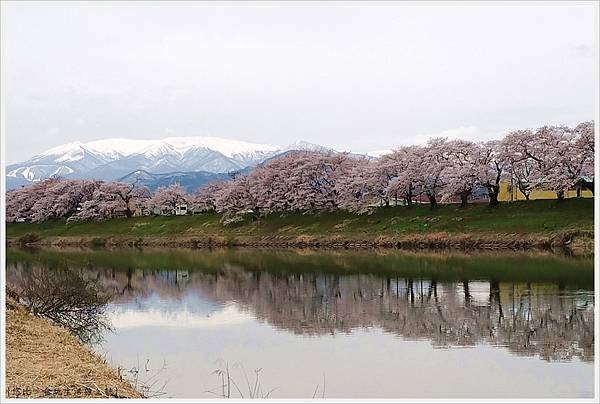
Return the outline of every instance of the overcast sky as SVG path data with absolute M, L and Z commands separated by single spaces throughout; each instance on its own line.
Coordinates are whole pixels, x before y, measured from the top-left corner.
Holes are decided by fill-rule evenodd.
M 148 138 L 206 135 L 263 143 L 284 145 L 300 139 L 344 150 L 369 151 L 422 142 L 434 134 L 475 139 L 498 137 L 507 130 L 549 124 L 573 124 L 594 118 L 595 57 L 594 3 L 483 4 L 335 3 L 141 3 L 14 3 L 2 2 L 2 55 L 3 87 L 6 115 L 6 155 L 8 164 L 24 160 L 50 147 L 75 140 L 86 141 L 110 137 Z

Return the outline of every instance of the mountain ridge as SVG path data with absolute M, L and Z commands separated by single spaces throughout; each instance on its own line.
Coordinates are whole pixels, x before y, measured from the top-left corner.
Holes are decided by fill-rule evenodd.
M 213 137 L 190 136 L 192 137 L 170 137 L 162 139 L 150 140 L 119 138 L 110 138 L 86 142 L 71 142 L 56 146 L 38 154 L 26 161 L 6 166 L 6 182 L 8 190 L 56 176 L 72 179 L 118 180 L 140 170 L 153 174 L 167 176 L 173 173 L 186 173 L 187 177 L 193 177 L 190 173 L 198 173 L 195 177 L 202 177 L 202 181 L 208 181 L 209 174 L 215 174 L 215 178 L 222 179 L 222 174 L 248 170 L 255 166 L 278 156 L 297 150 L 304 150 L 324 152 L 336 152 L 334 149 L 301 140 L 284 147 Z
M 137 170 L 122 177 L 116 180 L 120 182 L 131 183 L 136 183 L 149 189 L 152 193 L 159 187 L 167 187 L 175 184 L 180 185 L 189 193 L 194 193 L 202 186 L 212 182 L 221 181 L 229 179 L 230 175 L 226 173 L 212 173 L 203 171 L 187 172 L 153 173 L 143 170 Z

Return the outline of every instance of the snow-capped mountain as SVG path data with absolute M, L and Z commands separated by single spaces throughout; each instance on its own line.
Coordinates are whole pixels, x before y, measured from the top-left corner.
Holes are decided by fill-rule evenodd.
M 298 151 L 307 151 L 325 153 L 336 152 L 336 150 L 316 144 L 308 142 L 301 140 L 299 140 L 287 146 L 281 150 L 281 152 Z
M 153 174 L 184 172 L 225 173 L 247 169 L 276 156 L 296 150 L 327 152 L 336 152 L 332 149 L 304 141 L 299 141 L 285 147 L 251 143 L 214 137 L 173 137 L 157 140 L 144 140 L 113 138 L 88 142 L 74 142 L 54 147 L 33 157 L 27 161 L 7 166 L 7 190 L 32 182 L 58 176 L 69 178 L 90 178 L 108 180 L 115 180 L 125 177 L 133 172 L 141 170 Z
M 173 179 L 189 183 L 190 189 L 200 183 L 211 182 L 211 173 L 215 180 L 224 179 L 223 174 L 240 171 L 247 171 L 256 165 L 278 156 L 299 150 L 329 153 L 337 151 L 330 148 L 304 141 L 297 141 L 285 147 L 251 143 L 214 137 L 172 137 L 158 140 L 142 140 L 119 138 L 112 138 L 88 142 L 73 142 L 54 147 L 33 157 L 27 161 L 6 166 L 6 186 L 8 190 L 16 188 L 34 181 L 39 181 L 55 176 L 70 178 L 90 178 L 106 180 L 119 180 L 131 177 L 135 173 L 143 172 L 158 177 L 147 180 L 160 185 Z M 367 153 L 368 156 L 376 157 L 388 151 Z
M 281 150 L 279 147 L 211 137 L 175 137 L 158 140 L 139 140 L 114 138 L 83 143 L 75 142 L 57 146 L 35 156 L 25 162 L 7 166 L 7 177 L 17 182 L 42 180 L 57 175 L 70 178 L 80 178 L 115 179 L 137 170 L 143 170 L 154 173 L 203 171 L 217 173 L 233 171 L 257 164 L 267 158 L 276 154 Z

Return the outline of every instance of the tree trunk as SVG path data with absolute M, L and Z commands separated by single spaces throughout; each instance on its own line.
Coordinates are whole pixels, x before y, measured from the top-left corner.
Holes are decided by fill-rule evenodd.
M 126 212 L 126 216 L 127 218 L 131 218 L 133 213 L 131 207 L 130 208 L 131 198 L 128 193 L 126 196 L 119 195 L 125 204 Z
M 562 189 L 561 191 L 557 191 L 557 199 L 560 201 L 564 200 L 564 192 Z
M 501 322 L 503 320 L 504 316 L 502 308 L 501 298 L 500 293 L 499 282 L 496 280 L 491 280 L 490 283 L 490 306 L 492 306 L 493 302 L 496 302 L 498 306 L 499 321 Z
M 461 202 L 460 207 L 463 208 L 464 208 L 468 206 L 468 199 L 469 193 L 465 192 L 461 193 L 460 196 Z
M 433 194 L 429 194 L 427 195 L 430 203 L 430 207 L 431 209 L 435 209 L 437 207 L 437 203 L 436 196 Z
M 470 306 L 471 298 L 468 281 L 464 281 L 462 282 L 463 286 L 464 296 L 465 302 L 465 306 L 468 307 Z
M 594 193 L 594 181 L 589 182 L 587 181 L 582 181 L 581 183 L 583 187 L 584 187 L 592 193 L 592 196 Z
M 497 189 L 489 189 L 488 192 L 490 200 L 489 204 L 491 208 L 492 207 L 497 207 L 499 204 L 498 197 L 498 193 L 499 193 Z

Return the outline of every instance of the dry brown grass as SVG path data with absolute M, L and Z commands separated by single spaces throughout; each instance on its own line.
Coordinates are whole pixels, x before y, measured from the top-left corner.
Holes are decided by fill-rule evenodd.
M 77 397 L 94 398 L 118 397 L 123 398 L 139 398 L 143 396 L 125 381 L 100 357 L 81 345 L 77 338 L 65 329 L 53 325 L 44 319 L 33 316 L 7 296 L 6 325 L 6 397 L 38 398 L 73 398 Z
M 125 246 L 189 248 L 208 247 L 214 248 L 223 247 L 293 248 L 362 249 L 385 248 L 408 250 L 425 250 L 484 251 L 501 250 L 510 251 L 537 250 L 561 252 L 569 252 L 576 255 L 589 255 L 593 250 L 594 231 L 563 231 L 554 233 L 541 234 L 535 233 L 528 234 L 508 233 L 457 233 L 435 232 L 423 234 L 336 235 L 338 234 L 320 235 L 301 234 L 297 235 L 242 235 L 225 237 L 221 236 L 185 236 L 133 238 L 124 236 L 115 236 L 106 239 L 104 246 L 108 248 Z M 40 241 L 38 245 L 62 247 L 93 247 L 92 238 L 75 236 L 73 237 L 50 237 Z M 8 240 L 7 245 L 15 245 Z

